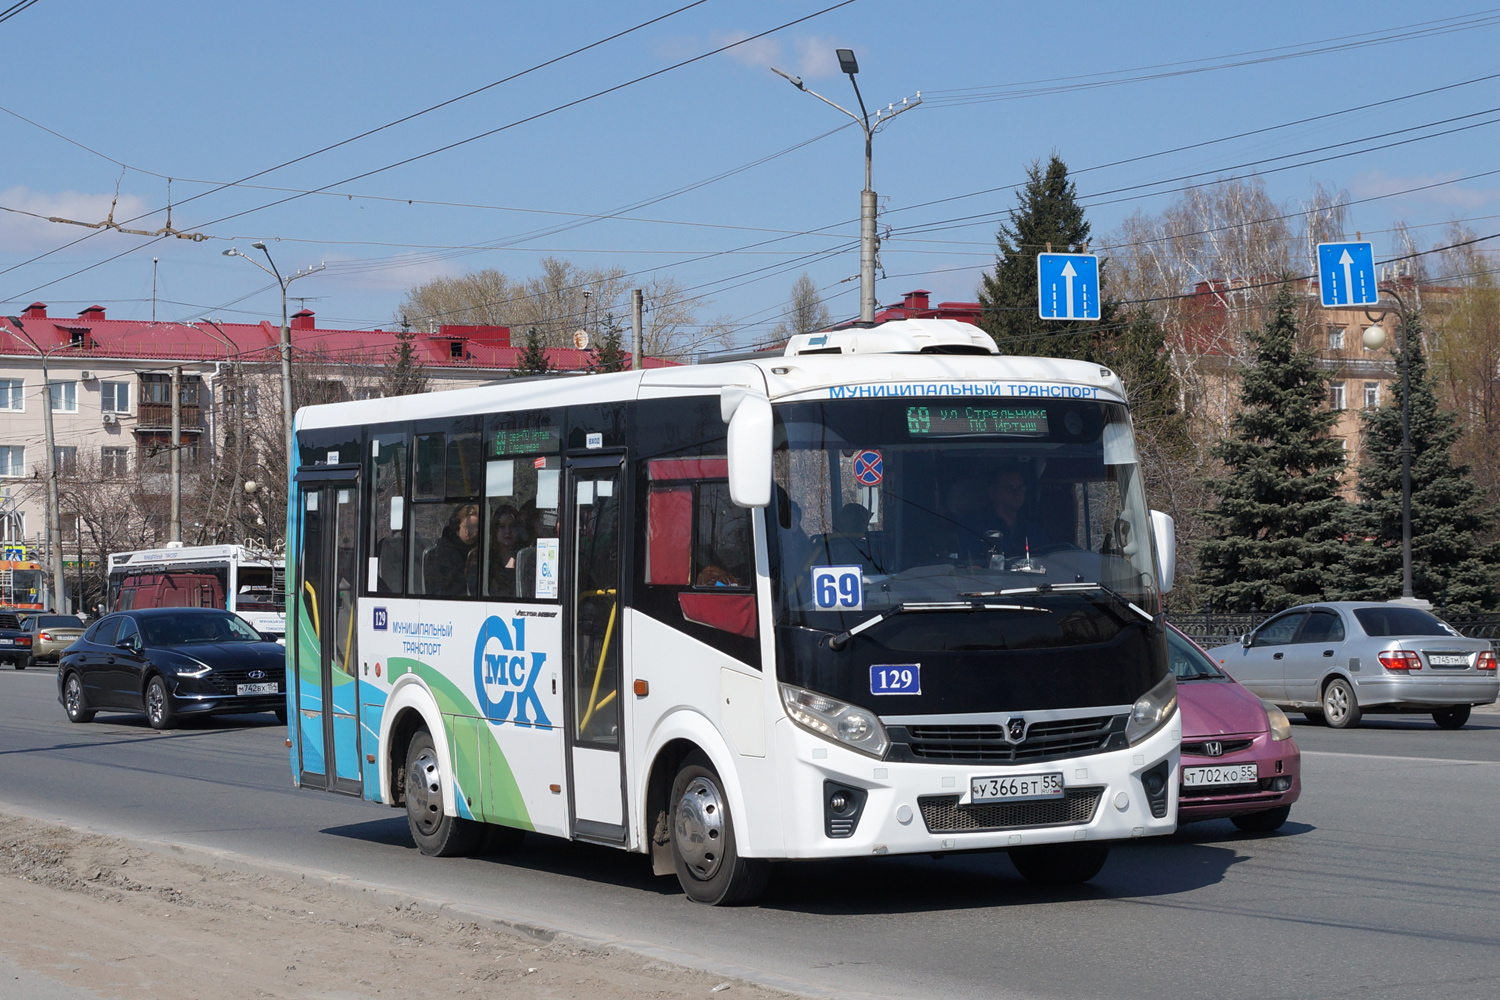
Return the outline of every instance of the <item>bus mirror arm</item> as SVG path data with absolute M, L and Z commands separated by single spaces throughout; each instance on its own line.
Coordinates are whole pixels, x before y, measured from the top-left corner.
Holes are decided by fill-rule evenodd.
M 772 482 L 772 411 L 768 397 L 739 386 L 726 386 L 721 391 L 721 413 L 727 422 L 727 460 L 730 497 L 735 506 L 751 508 L 765 507 L 770 503 Z
M 1176 554 L 1175 524 L 1174 519 L 1164 512 L 1152 510 L 1150 516 L 1154 537 L 1160 583 L 1161 594 L 1170 592 L 1174 583 Z

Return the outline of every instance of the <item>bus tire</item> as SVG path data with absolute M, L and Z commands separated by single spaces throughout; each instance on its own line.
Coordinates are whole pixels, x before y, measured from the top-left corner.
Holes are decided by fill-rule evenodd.
M 670 800 L 670 844 L 677 877 L 686 895 L 694 901 L 711 905 L 742 905 L 756 901 L 764 891 L 770 872 L 770 863 L 763 859 L 747 859 L 738 855 L 732 818 L 721 780 L 707 758 L 695 751 L 685 759 L 674 780 Z
M 425 855 L 435 857 L 461 857 L 474 853 L 483 835 L 483 826 L 477 822 L 445 814 L 443 779 L 433 738 L 426 729 L 420 729 L 413 734 L 408 747 L 405 768 L 405 802 L 409 828 L 418 849 Z
M 177 724 L 177 714 L 172 702 L 170 693 L 164 680 L 161 675 L 153 675 L 148 682 L 143 700 L 149 725 L 155 730 L 162 731 L 175 728 Z
M 1108 857 L 1110 848 L 1108 843 L 1086 842 L 1042 845 L 1010 849 L 1009 854 L 1013 865 L 1026 880 L 1040 884 L 1057 885 L 1070 885 L 1089 881 L 1099 873 Z
M 76 672 L 69 672 L 64 681 L 64 703 L 65 711 L 70 722 L 82 724 L 92 722 L 95 717 L 96 713 L 87 707 L 86 700 L 80 678 Z

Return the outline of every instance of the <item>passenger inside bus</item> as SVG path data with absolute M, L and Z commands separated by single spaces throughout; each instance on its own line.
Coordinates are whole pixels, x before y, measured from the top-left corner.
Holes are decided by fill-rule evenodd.
M 434 596 L 463 596 L 474 591 L 475 580 L 469 579 L 469 555 L 478 541 L 479 529 L 479 509 L 477 504 L 469 503 L 455 508 L 439 539 L 425 554 L 423 560 L 423 575 L 427 594 Z
M 532 543 L 519 511 L 510 503 L 500 503 L 493 508 L 490 515 L 491 533 L 488 556 L 487 591 L 488 596 L 515 597 L 521 593 L 517 572 L 525 561 L 521 555 Z

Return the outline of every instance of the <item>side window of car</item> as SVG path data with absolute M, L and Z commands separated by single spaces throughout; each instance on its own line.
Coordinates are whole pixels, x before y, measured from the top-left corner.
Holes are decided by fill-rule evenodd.
M 139 649 L 141 645 L 140 634 L 136 625 L 132 619 L 122 617 L 120 627 L 112 644 L 118 646 L 128 642 L 132 644 L 132 648 Z
M 113 617 L 103 619 L 91 629 L 85 637 L 88 641 L 99 645 L 108 646 L 113 645 L 115 635 L 121 619 Z
M 1306 616 L 1306 612 L 1294 612 L 1271 620 L 1255 632 L 1253 645 L 1257 647 L 1261 646 L 1282 645 L 1290 643 Z
M 1341 642 L 1344 638 L 1344 630 L 1342 622 L 1337 613 L 1320 609 L 1310 614 L 1297 638 L 1297 643 L 1318 643 Z

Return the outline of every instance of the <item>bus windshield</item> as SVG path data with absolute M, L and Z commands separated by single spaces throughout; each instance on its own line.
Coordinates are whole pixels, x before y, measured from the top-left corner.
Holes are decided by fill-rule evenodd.
M 1001 600 L 1046 605 L 1065 593 L 1070 607 L 1085 597 L 1131 619 L 1157 614 L 1159 599 L 1149 513 L 1145 505 L 1127 408 L 1122 404 L 1086 399 L 996 399 L 908 397 L 787 403 L 778 406 L 775 429 L 775 492 L 769 516 L 777 624 L 839 631 L 883 612 L 921 610 L 923 604 Z M 840 579 L 844 591 L 828 590 L 829 567 L 858 567 L 861 587 Z

